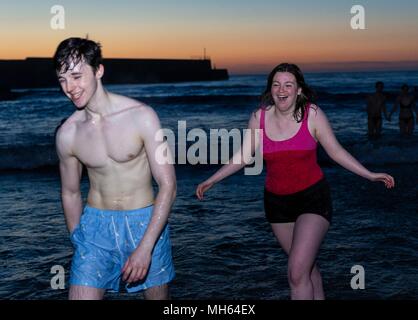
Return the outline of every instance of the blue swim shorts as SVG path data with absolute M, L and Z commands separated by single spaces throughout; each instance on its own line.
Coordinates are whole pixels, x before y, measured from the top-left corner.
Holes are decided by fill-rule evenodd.
M 153 205 L 141 209 L 120 211 L 112 210 L 104 210 L 86 206 L 81 217 L 79 225 L 75 228 L 70 237 L 74 247 L 74 255 L 72 260 L 70 276 L 70 285 L 79 285 L 107 289 L 118 293 L 122 276 L 121 271 L 127 259 L 138 245 L 145 232 L 153 212 Z M 125 282 L 125 287 L 128 292 L 137 292 L 155 286 L 161 285 L 169 282 L 174 278 L 175 274 L 172 258 L 171 245 L 169 234 L 169 224 L 167 223 L 154 247 L 149 270 L 146 277 L 138 282 L 129 284 Z

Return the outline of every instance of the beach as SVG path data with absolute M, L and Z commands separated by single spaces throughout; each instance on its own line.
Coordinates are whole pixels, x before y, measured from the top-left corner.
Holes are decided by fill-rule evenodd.
M 350 73 L 306 73 L 307 80 L 317 92 L 319 106 L 325 111 L 341 144 L 371 171 L 390 173 L 395 177 L 396 187 L 392 190 L 358 177 L 337 165 L 327 157 L 323 150 L 319 150 L 319 162 L 331 186 L 334 210 L 332 224 L 318 255 L 318 263 L 322 273 L 326 299 L 418 299 L 418 272 L 416 268 L 418 240 L 418 133 L 407 139 L 400 138 L 396 113 L 390 122 L 384 121 L 382 138 L 373 142 L 367 139 L 367 117 L 365 111 L 365 96 L 374 90 L 375 81 L 382 80 L 390 97 L 388 105 L 389 112 L 402 83 L 418 84 L 417 72 L 378 72 Z M 73 112 L 74 108 L 57 88 L 19 90 L 19 99 L 0 102 L 0 165 L 2 221 L 0 225 L 0 299 L 67 299 L 68 289 L 51 289 L 52 267 L 58 265 L 64 268 L 68 280 L 72 250 L 60 202 L 60 182 L 54 143 L 54 132 L 59 123 Z M 177 197 L 170 216 L 171 234 L 176 277 L 171 286 L 172 299 L 290 299 L 287 278 L 287 258 L 275 239 L 263 211 L 263 185 L 266 174 L 247 176 L 240 172 L 216 185 L 200 203 L 194 195 L 196 186 L 218 169 L 218 164 L 185 164 L 175 165 L 178 185 Z M 264 89 L 266 75 L 254 76 L 231 76 L 230 81 L 142 85 L 116 85 L 107 87 L 111 91 L 132 97 L 151 105 L 160 117 L 162 126 L 177 133 L 178 121 L 186 121 L 188 129 L 199 128 L 208 133 L 210 129 L 244 129 L 252 112 L 257 108 L 258 97 Z M 350 269 L 357 264 L 365 268 L 365 289 L 352 289 L 350 282 L 353 276 Z M 107 299 L 135 299 L 142 296 L 108 293 Z M 84 174 L 82 182 L 83 197 L 87 196 L 88 180 Z

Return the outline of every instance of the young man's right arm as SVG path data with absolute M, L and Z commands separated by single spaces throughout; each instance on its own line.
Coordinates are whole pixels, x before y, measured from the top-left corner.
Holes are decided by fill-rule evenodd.
M 80 187 L 80 183 L 82 171 L 82 165 L 78 159 L 72 154 L 72 132 L 71 128 L 66 127 L 62 127 L 57 131 L 56 144 L 56 148 L 59 159 L 59 165 L 61 181 L 61 194 L 62 204 L 66 221 L 67 227 L 70 233 L 71 234 L 79 223 L 82 210 L 82 201 Z

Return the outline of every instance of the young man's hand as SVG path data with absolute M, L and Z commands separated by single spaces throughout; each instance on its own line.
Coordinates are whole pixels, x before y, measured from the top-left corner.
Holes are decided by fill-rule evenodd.
M 138 281 L 144 279 L 148 272 L 149 267 L 151 262 L 151 251 L 138 247 L 131 255 L 125 263 L 124 267 L 122 269 L 123 277 L 121 278 L 125 281 L 129 283 L 133 283 Z

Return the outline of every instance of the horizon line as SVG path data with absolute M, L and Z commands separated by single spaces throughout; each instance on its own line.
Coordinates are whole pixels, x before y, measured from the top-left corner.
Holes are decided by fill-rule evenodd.
M 300 66 L 304 73 L 309 73 L 352 72 L 377 72 L 418 71 L 418 60 L 380 60 L 376 61 L 370 60 L 361 60 L 359 61 L 337 61 L 315 62 L 296 62 L 296 64 Z M 220 67 L 216 67 L 216 69 L 226 69 L 232 75 L 261 75 L 270 72 L 275 65 L 267 63 L 256 63 L 254 64 L 246 64 L 244 68 L 241 64 Z M 216 65 L 210 57 L 192 58 L 135 58 L 131 57 L 127 58 L 113 57 L 107 57 L 102 60 L 170 60 L 203 61 L 207 60 L 212 62 L 211 66 L 213 69 Z M 52 57 L 38 56 L 29 56 L 22 59 L 6 59 L 0 58 L 0 61 L 24 61 L 28 59 L 52 59 Z
M 352 64 L 357 63 L 361 64 L 366 63 L 376 63 L 374 64 L 383 63 L 417 63 L 418 65 L 418 60 L 357 60 L 359 61 L 353 60 L 342 60 L 340 61 L 308 61 L 298 63 L 300 64 L 333 64 L 350 63 Z M 150 59 L 167 60 L 214 60 L 209 57 L 205 57 L 173 58 L 165 58 L 135 57 L 102 57 L 104 60 L 109 59 L 119 59 L 123 60 L 136 59 L 146 60 Z M 47 57 L 49 56 L 28 56 L 24 58 L 0 58 L 0 61 L 5 60 L 10 61 L 32 59 L 52 59 L 54 56 Z M 287 59 L 290 64 L 290 59 Z

